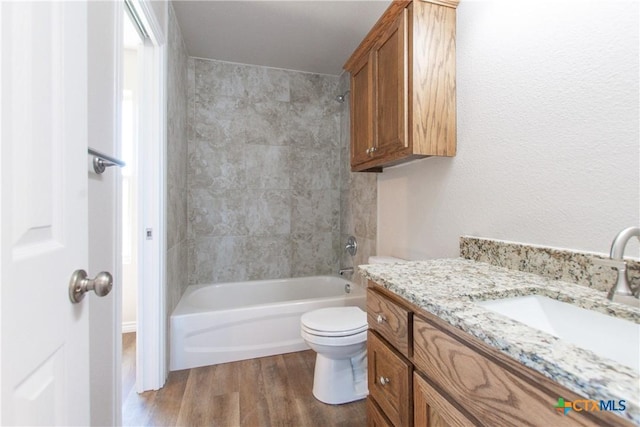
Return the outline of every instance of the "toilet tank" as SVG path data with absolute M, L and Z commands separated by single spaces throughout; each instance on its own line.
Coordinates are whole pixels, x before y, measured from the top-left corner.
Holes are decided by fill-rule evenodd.
M 406 260 L 390 256 L 370 256 L 368 259 L 368 263 L 371 264 L 390 264 L 400 262 L 405 262 Z

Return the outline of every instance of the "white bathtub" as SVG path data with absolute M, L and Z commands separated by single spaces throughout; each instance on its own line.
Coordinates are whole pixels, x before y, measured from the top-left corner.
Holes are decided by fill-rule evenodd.
M 171 315 L 170 324 L 170 370 L 177 370 L 304 350 L 309 348 L 300 336 L 300 316 L 309 311 L 325 307 L 346 306 L 359 306 L 365 310 L 365 290 L 343 278 L 328 276 L 298 278 L 189 286 Z M 348 283 L 351 292 L 344 292 Z

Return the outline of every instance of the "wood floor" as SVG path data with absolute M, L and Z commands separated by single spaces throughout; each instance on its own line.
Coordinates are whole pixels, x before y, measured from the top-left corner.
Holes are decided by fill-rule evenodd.
M 278 426 L 312 427 L 319 426 L 366 426 L 365 400 L 343 405 L 326 405 L 316 400 L 311 393 L 315 355 L 313 351 L 300 352 L 186 370 L 171 372 L 165 387 L 157 391 L 137 394 L 135 390 L 135 333 L 123 334 L 123 426 L 245 426 L 249 427 Z

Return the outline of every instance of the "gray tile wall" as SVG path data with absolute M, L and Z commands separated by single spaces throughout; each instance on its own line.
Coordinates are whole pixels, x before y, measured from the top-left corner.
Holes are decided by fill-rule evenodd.
M 350 168 L 350 95 L 349 93 L 341 107 L 340 136 L 340 151 L 341 155 L 340 168 L 340 203 L 341 207 L 340 222 L 341 245 L 340 252 L 341 266 L 349 267 L 366 264 L 369 256 L 376 254 L 377 223 L 377 173 L 351 173 Z M 349 235 L 355 236 L 358 243 L 358 250 L 354 257 L 349 256 L 343 249 Z M 339 93 L 345 93 L 349 88 L 349 74 L 345 72 L 340 78 Z M 365 284 L 357 271 L 353 278 L 354 282 Z
M 336 77 L 202 59 L 190 58 L 188 170 L 187 215 L 189 284 L 292 277 L 335 273 L 339 263 L 340 233 L 340 124 L 342 106 L 335 101 L 338 81 Z
M 167 95 L 168 106 L 167 113 L 167 198 L 167 260 L 166 271 L 167 293 L 167 318 L 172 312 L 188 283 L 187 274 L 187 143 L 188 136 L 187 129 L 188 60 L 187 51 L 171 4 L 169 4 L 168 24 Z

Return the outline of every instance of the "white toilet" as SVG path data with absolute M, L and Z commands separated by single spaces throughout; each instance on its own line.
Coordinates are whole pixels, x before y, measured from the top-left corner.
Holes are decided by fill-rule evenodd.
M 313 395 L 320 401 L 330 404 L 342 404 L 365 398 L 368 394 L 366 349 L 367 319 L 366 313 L 358 307 L 334 307 L 315 310 L 304 314 L 301 318 L 301 336 L 317 354 L 314 374 Z
M 301 316 L 301 335 L 308 345 L 317 353 L 314 376 L 313 395 L 322 402 L 329 404 L 341 404 L 363 399 L 368 395 L 367 374 L 367 353 L 366 348 L 367 326 L 367 315 L 361 308 L 353 306 L 324 308 L 306 313 Z M 369 257 L 369 263 L 390 263 L 404 261 L 398 258 L 384 257 Z

